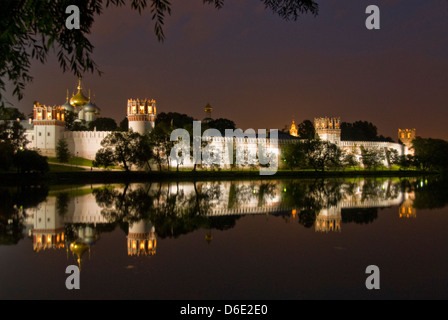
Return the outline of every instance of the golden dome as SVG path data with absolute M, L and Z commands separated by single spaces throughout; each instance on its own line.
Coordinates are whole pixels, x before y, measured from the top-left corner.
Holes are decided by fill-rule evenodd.
M 291 136 L 298 137 L 298 130 L 294 120 L 293 121 L 293 122 L 291 126 L 290 133 Z
M 89 250 L 89 246 L 86 244 L 80 241 L 76 241 L 70 244 L 70 251 L 74 254 L 79 258 L 81 258 L 84 253 L 88 250 Z
M 81 268 L 82 257 L 85 252 L 89 251 L 90 247 L 85 243 L 81 241 L 77 240 L 77 241 L 71 243 L 70 246 L 70 250 L 77 258 L 77 262 L 79 266 L 80 270 Z
M 75 107 L 79 107 L 83 106 L 89 102 L 89 98 L 88 98 L 83 94 L 82 89 L 82 79 L 83 78 L 79 77 L 78 91 L 77 94 L 73 95 L 73 96 L 70 100 L 70 104 Z

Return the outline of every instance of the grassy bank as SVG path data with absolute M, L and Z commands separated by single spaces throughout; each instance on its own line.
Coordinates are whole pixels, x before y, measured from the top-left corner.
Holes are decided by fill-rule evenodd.
M 384 170 L 370 171 L 366 170 L 348 171 L 329 171 L 325 172 L 305 171 L 278 171 L 275 175 L 269 176 L 261 176 L 259 171 L 200 171 L 194 172 L 190 171 L 150 172 L 93 171 L 61 166 L 52 165 L 50 173 L 44 174 L 19 174 L 11 172 L 5 173 L 0 173 L 0 180 L 2 185 L 18 185 L 25 184 L 29 185 L 44 184 L 50 185 L 69 184 L 79 185 L 90 184 L 100 184 L 157 181 L 197 181 L 202 180 L 206 181 L 215 180 L 244 180 L 248 179 L 259 180 L 286 179 L 313 179 L 336 178 L 355 178 L 416 177 L 433 175 L 437 173 L 418 171 L 412 170 L 408 171 L 402 170 Z

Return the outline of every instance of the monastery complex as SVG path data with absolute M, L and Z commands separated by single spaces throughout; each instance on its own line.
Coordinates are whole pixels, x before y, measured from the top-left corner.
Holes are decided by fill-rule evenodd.
M 75 122 L 86 125 L 98 118 L 102 110 L 84 94 L 81 77 L 76 92 L 70 99 L 67 93 L 67 100 L 64 104 L 55 106 L 47 106 L 35 103 L 33 113 L 33 119 L 21 123 L 26 129 L 26 136 L 29 143 L 26 148 L 37 150 L 44 156 L 55 156 L 57 143 L 61 139 L 66 139 L 70 152 L 74 156 L 94 160 L 97 152 L 101 147 L 101 142 L 111 132 L 87 131 L 79 131 L 73 132 L 66 129 L 66 117 L 69 112 L 75 114 Z M 398 131 L 398 137 L 401 143 L 362 141 L 341 141 L 341 119 L 336 117 L 330 118 L 315 118 L 314 123 L 317 137 L 324 141 L 328 141 L 337 145 L 346 152 L 352 152 L 360 157 L 362 147 L 369 148 L 396 150 L 399 155 L 412 154 L 411 143 L 416 136 L 416 129 L 406 129 Z M 157 105 L 155 100 L 129 99 L 127 103 L 127 117 L 129 121 L 129 129 L 144 135 L 154 129 L 157 116 Z M 275 140 L 268 138 L 270 146 L 277 146 L 274 152 L 279 156 L 282 145 L 299 141 L 297 126 L 293 120 L 289 135 L 281 135 Z M 251 148 L 258 148 L 258 138 L 252 139 L 244 138 L 244 143 Z M 203 122 L 210 121 L 213 108 L 208 104 L 205 110 L 207 116 Z M 213 143 L 222 144 L 227 139 L 234 138 L 213 139 Z

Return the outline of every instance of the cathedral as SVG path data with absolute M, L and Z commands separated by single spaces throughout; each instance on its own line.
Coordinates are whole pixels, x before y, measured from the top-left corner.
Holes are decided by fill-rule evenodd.
M 84 123 L 88 123 L 94 121 L 100 115 L 101 111 L 91 100 L 90 95 L 90 91 L 88 99 L 84 94 L 82 84 L 82 78 L 79 76 L 77 91 L 76 95 L 74 93 L 70 100 L 67 91 L 67 101 L 62 106 L 63 110 L 67 113 L 73 113 L 75 116 L 75 122 Z

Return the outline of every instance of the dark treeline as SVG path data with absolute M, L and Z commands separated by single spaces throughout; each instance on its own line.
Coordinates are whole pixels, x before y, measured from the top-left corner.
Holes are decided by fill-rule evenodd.
M 395 142 L 391 137 L 386 137 L 378 134 L 378 128 L 373 123 L 365 121 L 357 121 L 353 123 L 341 122 L 341 140 L 346 141 L 366 141 Z

